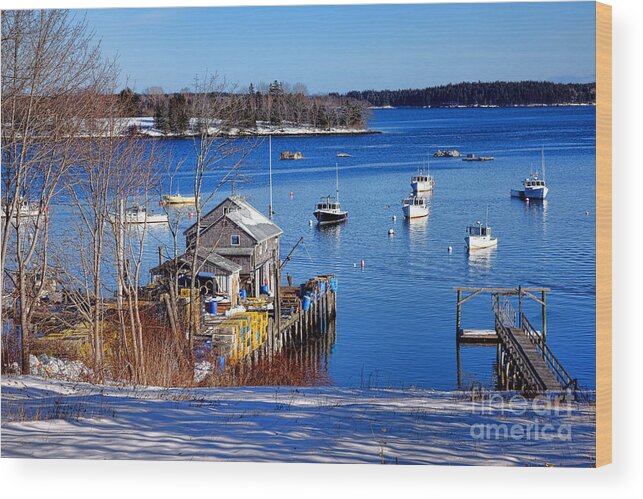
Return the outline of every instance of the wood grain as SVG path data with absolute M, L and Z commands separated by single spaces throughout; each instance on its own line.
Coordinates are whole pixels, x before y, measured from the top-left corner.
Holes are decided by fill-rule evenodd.
M 596 91 L 596 276 L 596 462 L 598 467 L 612 462 L 612 227 L 611 223 L 612 217 L 612 7 L 606 4 L 596 3 L 596 68 L 597 74 Z

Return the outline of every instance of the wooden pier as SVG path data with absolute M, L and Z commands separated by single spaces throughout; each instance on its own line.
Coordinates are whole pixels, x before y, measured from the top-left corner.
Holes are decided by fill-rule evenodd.
M 335 335 L 336 299 L 336 280 L 334 275 L 323 275 L 311 279 L 299 287 L 291 286 L 281 286 L 275 297 L 268 299 L 251 298 L 244 301 L 245 311 L 228 314 L 224 316 L 210 316 L 204 314 L 204 327 L 199 335 L 204 339 L 209 339 L 216 355 L 220 357 L 225 364 L 252 364 L 260 360 L 310 343 L 319 346 L 319 351 L 314 348 L 306 354 L 315 357 L 319 354 L 326 353 L 334 341 Z
M 536 392 L 572 390 L 578 390 L 577 381 L 570 376 L 546 344 L 547 332 L 546 314 L 547 310 L 546 293 L 551 290 L 547 288 L 525 287 L 520 286 L 516 288 L 467 287 L 455 288 L 457 293 L 456 316 L 456 355 L 458 378 L 458 387 L 461 388 L 460 345 L 497 345 L 497 368 L 498 388 L 503 389 Z M 462 305 L 481 293 L 490 293 L 494 318 L 494 329 L 462 329 L 461 324 Z M 541 331 L 536 330 L 523 311 L 523 302 L 525 298 L 533 300 L 541 306 Z M 518 303 L 518 314 L 510 301 L 510 297 L 516 298 Z

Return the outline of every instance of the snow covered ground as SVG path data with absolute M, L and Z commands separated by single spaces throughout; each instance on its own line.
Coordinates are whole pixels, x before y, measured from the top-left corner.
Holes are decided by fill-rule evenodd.
M 224 134 L 229 136 L 258 135 L 265 136 L 272 135 L 276 136 L 305 135 L 326 135 L 349 134 L 363 134 L 376 133 L 372 130 L 366 129 L 359 129 L 340 127 L 334 127 L 329 129 L 321 128 L 317 128 L 307 125 L 297 125 L 285 123 L 280 126 L 270 125 L 266 122 L 259 121 L 256 128 L 250 129 L 229 128 L 224 131 Z M 136 117 L 134 118 L 122 118 L 117 125 L 122 134 L 128 133 L 131 128 L 136 128 L 138 133 L 151 137 L 169 137 L 177 135 L 170 133 L 166 134 L 155 127 L 154 117 Z M 191 130 L 195 130 L 197 126 L 197 120 L 193 118 L 190 121 L 190 129 L 183 136 L 195 135 L 197 133 Z M 215 135 L 222 132 L 215 122 L 209 129 L 209 133 Z
M 542 399 L 533 401 L 492 392 L 481 397 L 470 393 L 411 390 L 273 387 L 174 389 L 104 386 L 44 379 L 36 376 L 2 376 L 1 457 L 191 460 L 286 462 L 561 466 L 592 466 L 595 460 L 595 408 L 592 404 L 556 403 Z

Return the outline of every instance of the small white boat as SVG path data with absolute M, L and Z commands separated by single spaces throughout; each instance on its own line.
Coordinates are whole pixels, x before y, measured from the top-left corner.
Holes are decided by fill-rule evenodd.
M 486 223 L 483 225 L 479 220 L 477 223 L 466 228 L 467 233 L 465 240 L 468 250 L 472 251 L 480 249 L 489 248 L 497 246 L 498 242 L 497 238 L 493 238 L 491 232 L 491 227 Z
M 411 177 L 411 186 L 415 195 L 424 192 L 428 192 L 433 191 L 435 183 L 433 177 L 429 173 L 429 164 L 427 161 L 427 169 L 425 172 L 423 168 L 419 168 L 417 173 Z
M 22 201 L 19 206 L 18 213 L 12 213 L 11 216 L 12 219 L 16 219 L 18 214 L 21 219 L 37 218 L 41 211 L 38 203 Z M 1 212 L 1 216 L 3 219 L 7 217 L 5 212 L 6 208 L 4 204 L 3 204 Z
M 151 213 L 147 211 L 146 207 L 142 206 L 135 206 L 126 209 L 124 215 L 126 224 L 146 224 L 167 223 L 169 219 L 167 213 Z M 109 219 L 115 224 L 119 218 L 117 214 L 111 214 Z
M 404 216 L 408 219 L 420 218 L 425 217 L 429 215 L 429 210 L 427 202 L 425 198 L 418 196 L 410 195 L 402 201 Z
M 345 158 L 348 157 L 352 157 L 352 155 L 347 153 L 337 153 L 336 156 L 337 157 Z
M 523 186 L 523 189 L 511 189 L 511 197 L 514 197 L 522 199 L 535 200 L 544 200 L 548 193 L 548 187 L 546 186 L 545 173 L 544 148 L 541 152 L 542 170 L 542 179 L 540 176 L 539 172 L 532 172 L 529 177 L 522 182 Z

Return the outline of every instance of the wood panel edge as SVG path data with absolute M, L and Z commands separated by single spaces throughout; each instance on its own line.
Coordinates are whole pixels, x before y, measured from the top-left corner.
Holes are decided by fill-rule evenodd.
M 596 467 L 612 463 L 612 6 L 597 2 L 596 7 L 596 203 Z

